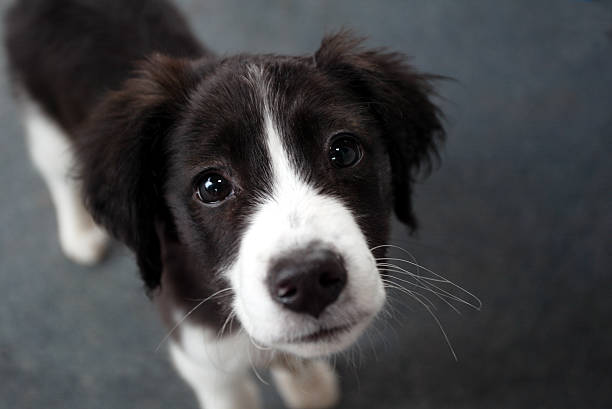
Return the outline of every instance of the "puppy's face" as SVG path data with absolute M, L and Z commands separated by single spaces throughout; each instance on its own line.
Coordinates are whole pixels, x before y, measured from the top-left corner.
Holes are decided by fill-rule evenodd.
M 154 289 L 164 274 L 164 282 L 186 280 L 186 286 L 233 293 L 219 301 L 226 314 L 234 314 L 254 342 L 306 357 L 337 352 L 353 342 L 382 307 L 386 294 L 375 261 L 387 239 L 390 215 L 393 207 L 399 219 L 414 228 L 411 201 L 413 173 L 435 148 L 435 139 L 441 131 L 437 108 L 428 100 L 431 90 L 426 78 L 417 74 L 396 55 L 362 50 L 353 38 L 341 35 L 326 39 L 314 57 L 241 56 L 219 61 L 186 62 L 159 57 L 144 67 L 141 75 L 102 103 L 84 146 L 84 172 L 87 199 L 95 217 L 135 250 L 145 282 Z M 190 262 L 188 268 L 169 268 L 167 259 L 168 237 L 154 227 L 160 223 L 170 228 L 174 248 Z
M 384 304 L 385 294 L 371 248 L 386 241 L 392 200 L 390 163 L 379 125 L 356 97 L 304 60 L 259 59 L 238 62 L 231 60 L 221 64 L 194 91 L 190 104 L 172 137 L 168 177 L 165 189 L 180 239 L 203 265 L 202 280 L 210 280 L 211 273 L 229 283 L 234 293 L 232 306 L 242 326 L 257 343 L 307 356 L 338 351 L 353 341 Z

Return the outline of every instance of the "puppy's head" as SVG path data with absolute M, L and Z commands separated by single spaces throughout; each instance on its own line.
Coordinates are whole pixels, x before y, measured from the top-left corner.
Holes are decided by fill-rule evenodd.
M 410 200 L 415 172 L 428 161 L 442 132 L 438 111 L 430 100 L 431 89 L 427 77 L 417 73 L 396 54 L 361 49 L 358 41 L 343 33 L 326 38 L 313 57 L 240 56 L 219 60 L 185 61 L 156 56 L 143 66 L 139 75 L 103 101 L 90 121 L 82 149 L 86 198 L 95 218 L 135 250 L 145 283 L 152 290 L 175 273 L 189 287 L 214 291 L 230 287 L 234 297 L 224 297 L 227 311 L 233 311 L 248 334 L 259 343 L 304 356 L 337 352 L 355 340 L 384 304 L 385 292 L 374 258 L 382 256 L 388 234 L 391 210 L 412 229 L 416 226 Z M 160 250 L 178 247 L 189 262 L 189 274 L 169 268 Z

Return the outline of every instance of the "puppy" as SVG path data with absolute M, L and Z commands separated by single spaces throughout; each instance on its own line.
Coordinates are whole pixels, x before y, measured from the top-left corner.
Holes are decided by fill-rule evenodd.
M 56 208 L 61 246 L 68 257 L 87 265 L 101 259 L 108 241 L 105 229 L 134 251 L 145 285 L 171 331 L 168 342 L 172 360 L 181 376 L 191 385 L 203 409 L 261 407 L 248 368 L 252 365 L 267 365 L 289 408 L 322 408 L 332 406 L 339 398 L 336 376 L 323 358 L 352 345 L 385 304 L 385 291 L 376 260 L 384 256 L 392 211 L 411 229 L 416 225 L 411 205 L 412 186 L 417 170 L 428 163 L 443 135 L 439 111 L 431 100 L 430 77 L 416 72 L 398 54 L 362 48 L 359 40 L 344 32 L 324 38 L 313 56 L 249 55 L 218 57 L 197 41 L 176 9 L 164 0 L 20 0 L 9 10 L 6 21 L 6 47 L 34 164 L 45 179 Z

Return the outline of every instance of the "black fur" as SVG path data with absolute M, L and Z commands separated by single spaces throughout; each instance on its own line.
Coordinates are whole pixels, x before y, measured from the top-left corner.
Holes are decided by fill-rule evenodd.
M 412 208 L 412 186 L 418 171 L 424 167 L 430 171 L 433 157 L 437 158 L 439 144 L 444 138 L 444 131 L 441 121 L 441 113 L 430 99 L 434 89 L 429 81 L 440 77 L 418 73 L 405 62 L 405 58 L 401 54 L 388 52 L 384 50 L 366 50 L 361 45 L 362 41 L 349 33 L 345 32 L 325 38 L 315 56 L 318 65 L 326 70 L 338 81 L 353 92 L 367 106 L 380 122 L 383 130 L 382 134 L 391 160 L 393 178 L 394 208 L 398 218 L 414 230 L 418 226 Z
M 345 31 L 325 38 L 314 57 L 244 56 L 217 59 L 195 40 L 176 10 L 163 1 L 102 2 L 94 0 L 22 0 L 7 15 L 7 49 L 13 74 L 26 95 L 38 102 L 77 142 L 86 202 L 95 219 L 135 251 L 145 284 L 153 291 L 162 283 L 161 302 L 189 305 L 228 284 L 214 274 L 231 262 L 255 202 L 270 193 L 270 159 L 264 145 L 261 100 L 247 80 L 249 63 L 261 66 L 272 94 L 271 108 L 283 131 L 283 141 L 303 176 L 320 190 L 341 199 L 355 214 L 371 246 L 387 242 L 392 201 L 398 218 L 412 228 L 417 226 L 410 202 L 416 171 L 428 163 L 443 135 L 439 111 L 431 101 L 431 77 L 415 72 L 399 54 L 363 49 L 359 41 Z M 199 174 L 209 168 L 218 169 L 233 181 L 238 194 L 219 207 L 207 207 L 195 200 L 193 188 Z M 363 144 L 364 160 L 352 169 L 331 170 L 326 154 L 330 137 L 340 130 L 354 133 Z M 218 324 L 223 317 L 223 307 L 214 313 L 200 309 L 199 315 Z
M 135 68 L 137 62 L 156 52 L 177 57 L 196 58 L 208 53 L 192 35 L 185 20 L 173 6 L 164 0 L 101 1 L 97 0 L 19 0 L 8 11 L 5 17 L 5 39 L 11 72 L 32 99 L 40 103 L 43 109 L 73 136 L 77 135 L 77 129 L 89 116 L 93 109 L 105 96 L 109 90 L 117 89 Z

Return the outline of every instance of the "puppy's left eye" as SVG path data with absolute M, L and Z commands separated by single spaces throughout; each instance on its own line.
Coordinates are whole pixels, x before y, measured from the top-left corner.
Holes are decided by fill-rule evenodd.
M 198 182 L 195 187 L 197 198 L 204 203 L 209 204 L 216 204 L 228 198 L 233 192 L 233 186 L 225 177 L 214 171 L 210 171 L 205 173 L 200 177 Z
M 329 159 L 332 165 L 337 168 L 344 168 L 354 166 L 360 161 L 363 156 L 361 146 L 357 140 L 357 138 L 351 134 L 347 133 L 340 133 L 334 137 L 330 145 L 329 152 Z

